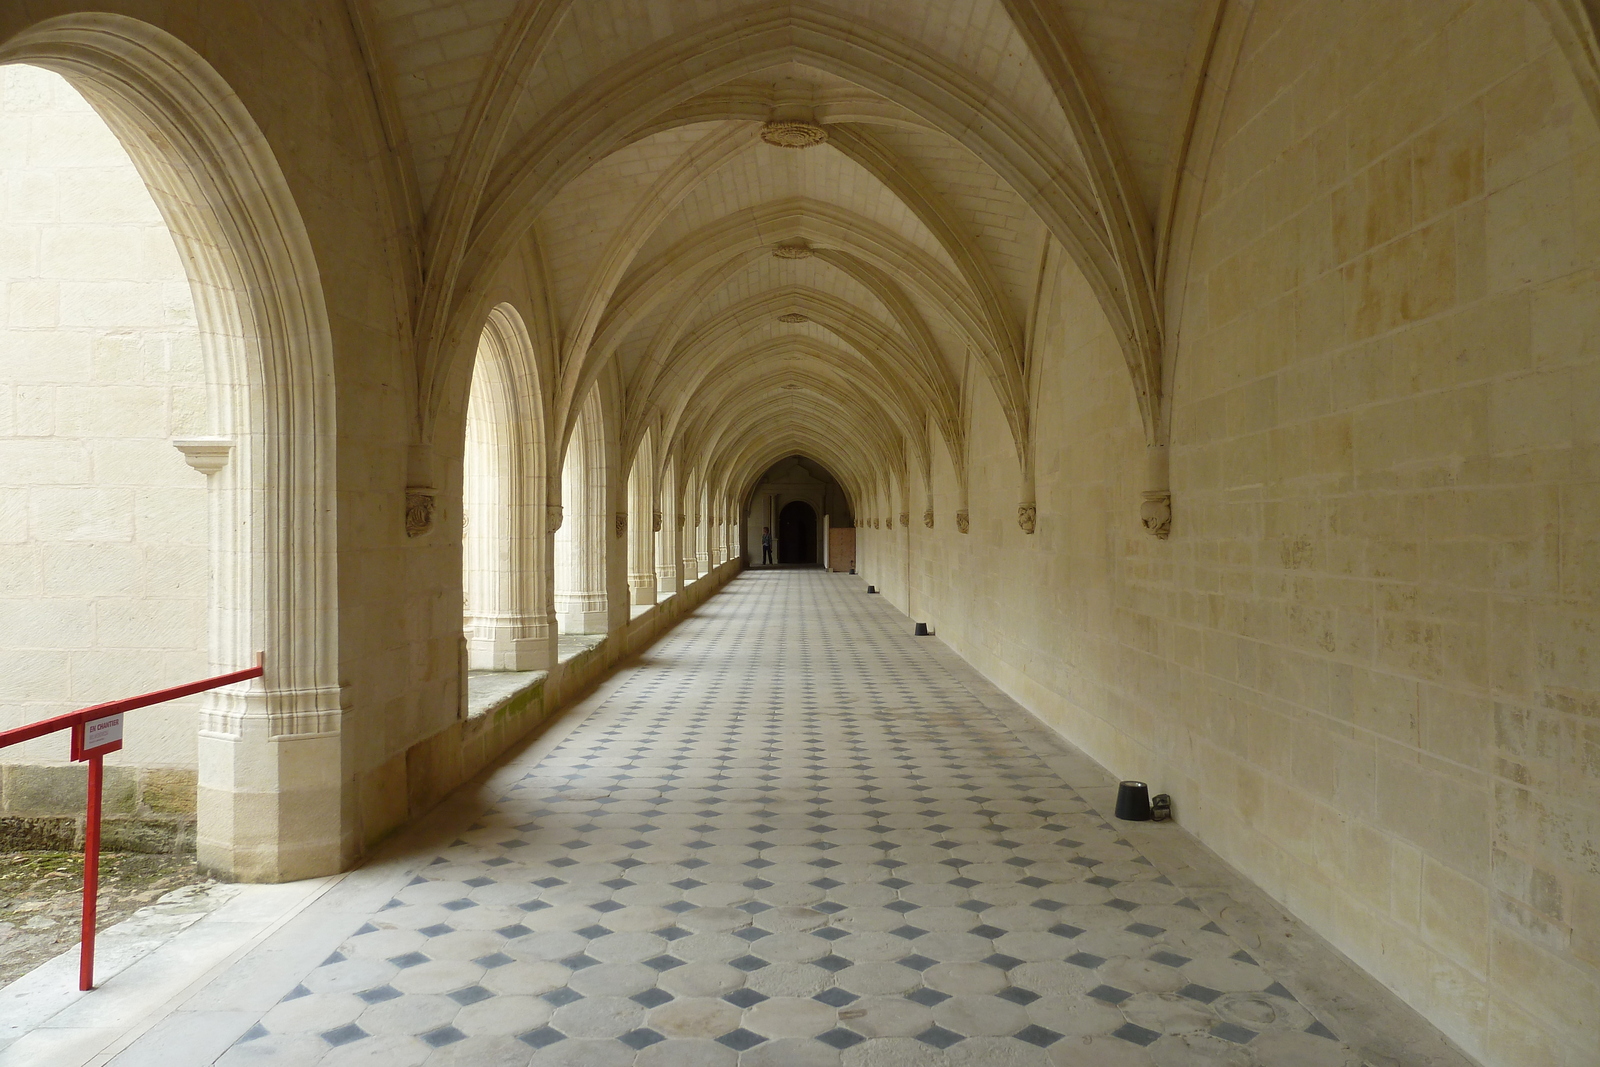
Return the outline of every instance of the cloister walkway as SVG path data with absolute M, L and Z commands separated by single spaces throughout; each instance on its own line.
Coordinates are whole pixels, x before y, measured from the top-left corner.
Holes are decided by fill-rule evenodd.
M 453 800 L 392 857 L 346 878 L 209 982 L 111 1063 L 345 1065 L 809 1067 L 813 1065 L 1340 1065 L 1364 1062 L 1342 1041 L 1337 1013 L 1315 1015 L 1285 982 L 1326 992 L 1338 966 L 1274 966 L 1265 958 L 1284 923 L 1197 874 L 1197 849 L 1178 827 L 1118 824 L 1105 815 L 1110 795 L 1104 775 L 929 638 L 912 638 L 908 621 L 848 576 L 793 570 L 747 573 L 596 692 L 562 728 Z

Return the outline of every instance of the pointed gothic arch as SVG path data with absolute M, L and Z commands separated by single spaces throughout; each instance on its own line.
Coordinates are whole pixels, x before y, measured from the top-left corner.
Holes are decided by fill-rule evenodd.
M 202 707 L 197 846 L 203 866 L 243 880 L 278 880 L 341 870 L 356 852 L 356 829 L 346 817 L 329 819 L 319 797 L 338 797 L 343 776 L 335 571 L 334 404 L 330 333 L 319 273 L 302 220 L 277 161 L 237 96 L 201 56 L 167 32 L 126 16 L 95 13 L 45 19 L 0 44 L 0 63 L 25 63 L 60 73 L 88 100 L 126 147 L 175 238 L 194 293 L 208 383 L 212 434 L 226 461 L 211 477 L 211 658 L 216 669 L 237 669 L 265 651 L 266 677 L 212 692 Z

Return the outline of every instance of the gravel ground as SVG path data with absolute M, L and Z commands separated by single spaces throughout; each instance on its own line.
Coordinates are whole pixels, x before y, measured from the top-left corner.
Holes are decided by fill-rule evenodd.
M 82 873 L 81 853 L 25 851 L 0 853 L 0 987 L 5 986 L 51 958 L 74 947 L 79 939 Z M 149 855 L 130 853 L 104 853 L 101 858 L 101 887 L 99 899 L 98 929 L 103 930 L 176 888 L 209 882 L 198 871 L 192 856 Z

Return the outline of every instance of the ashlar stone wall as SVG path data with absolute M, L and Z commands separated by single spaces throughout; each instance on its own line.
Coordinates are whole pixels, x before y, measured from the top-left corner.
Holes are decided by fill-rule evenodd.
M 1208 158 L 1190 162 L 1204 177 L 1191 257 L 1167 282 L 1180 313 L 1171 448 L 1175 517 L 1170 541 L 1150 539 L 1137 525 L 1145 439 L 1117 344 L 1075 268 L 1058 270 L 1053 333 L 1036 347 L 1037 534 L 1024 535 L 1014 518 L 1020 483 L 1004 419 L 986 394 L 972 397 L 969 535 L 955 531 L 956 485 L 947 456 L 934 461 L 935 529 L 862 530 L 866 578 L 1116 773 L 1173 794 L 1179 820 L 1489 1065 L 1570 1067 L 1600 1060 L 1600 459 L 1600 134 L 1537 5 L 1519 0 L 1350 4 L 1264 0 L 1249 14 L 1230 83 Z
M 189 467 L 171 440 L 206 433 L 206 391 L 193 300 L 172 237 L 127 153 L 100 117 L 63 78 L 31 66 L 0 66 L 0 453 L 0 727 L 19 725 L 73 709 L 207 675 L 206 595 L 209 576 L 205 475 Z M 112 811 L 135 809 L 139 778 L 159 779 L 157 811 L 194 810 L 195 698 L 141 711 L 129 727 L 126 748 L 113 757 Z M 82 768 L 68 768 L 64 733 L 0 752 L 4 778 L 0 812 L 33 815 L 77 811 L 82 805 Z

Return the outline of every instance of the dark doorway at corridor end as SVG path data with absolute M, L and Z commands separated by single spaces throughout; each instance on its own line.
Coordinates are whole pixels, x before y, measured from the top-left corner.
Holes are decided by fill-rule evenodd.
M 849 494 L 826 466 L 806 456 L 791 455 L 771 465 L 749 491 L 744 508 L 745 557 L 749 566 L 761 566 L 763 532 L 770 534 L 773 549 L 772 566 L 822 566 L 837 572 L 849 571 L 855 564 L 854 514 Z
M 785 505 L 780 513 L 778 533 L 778 563 L 788 565 L 817 565 L 817 524 L 816 513 L 808 503 L 796 499 Z

